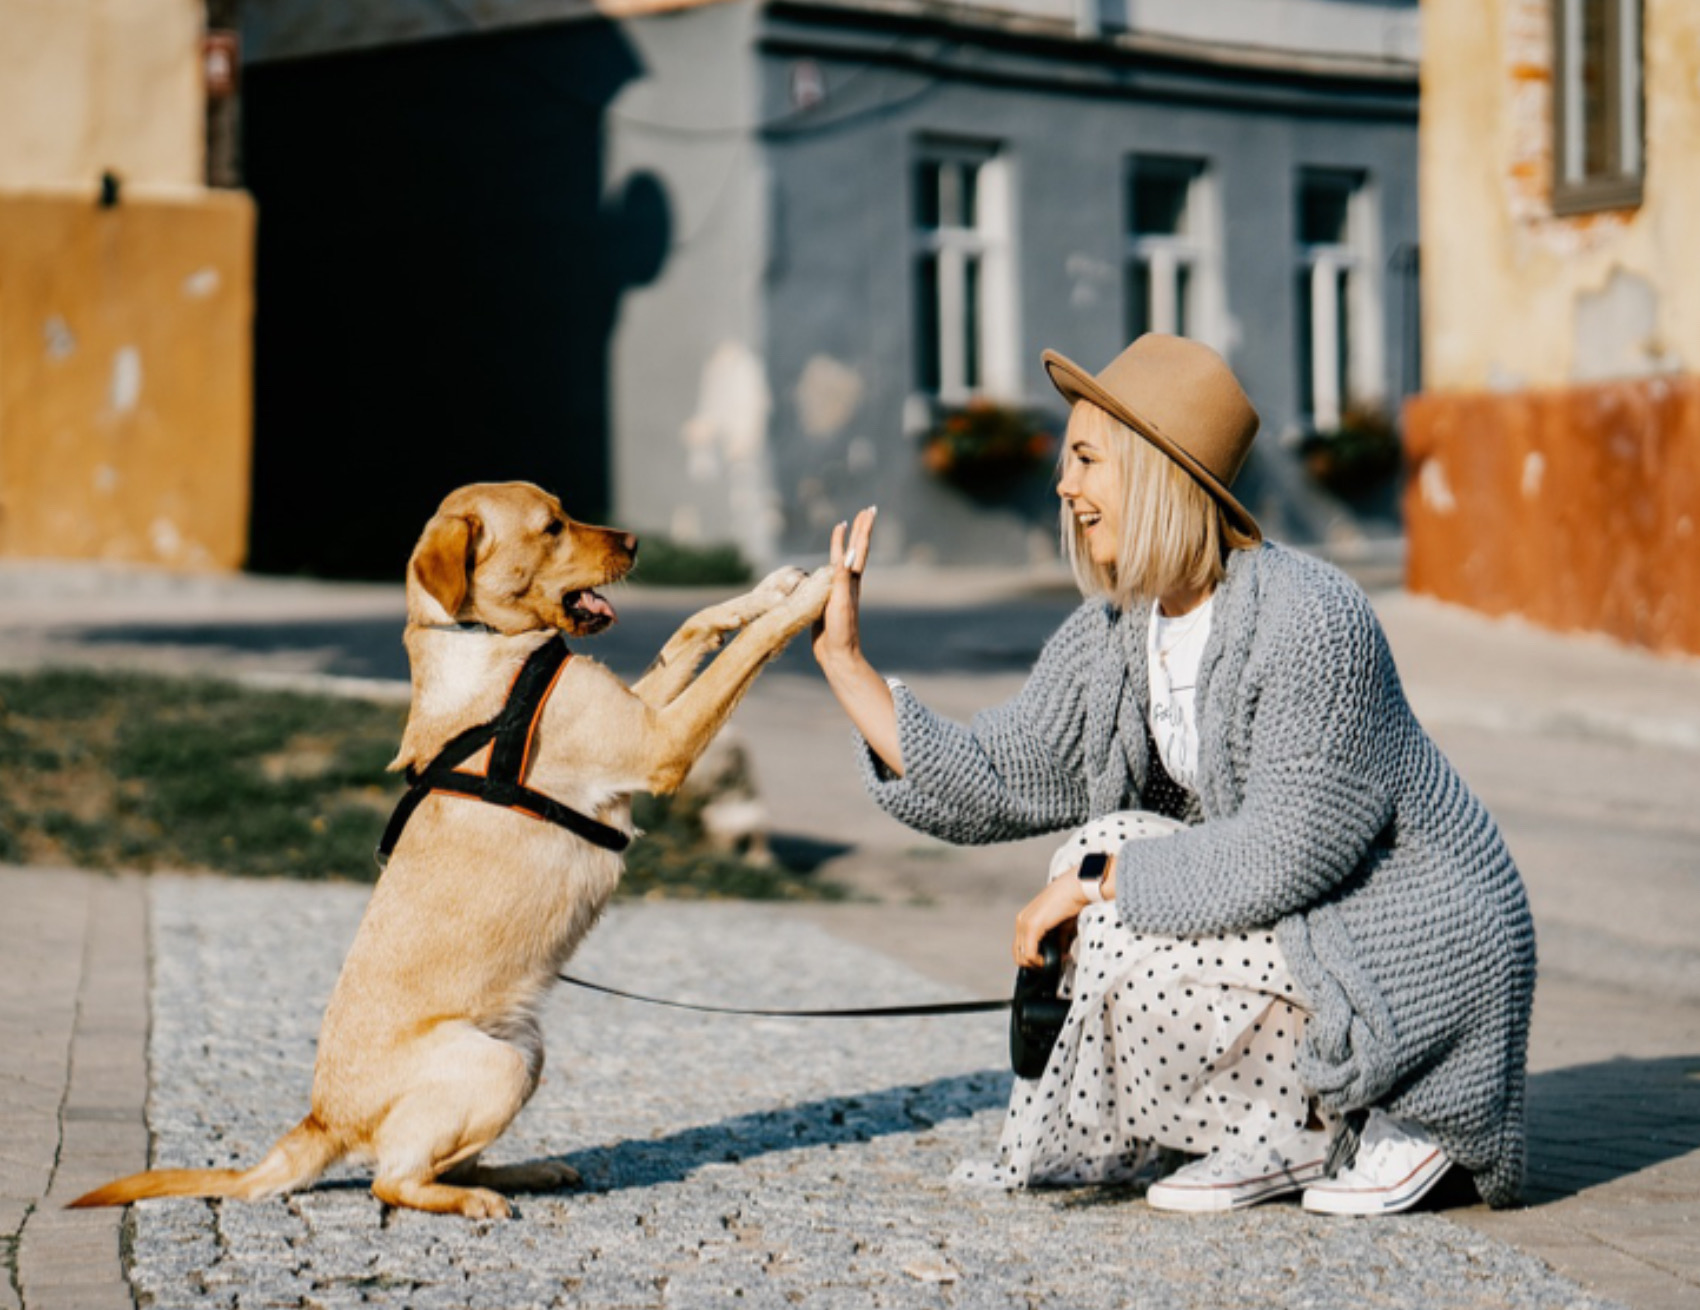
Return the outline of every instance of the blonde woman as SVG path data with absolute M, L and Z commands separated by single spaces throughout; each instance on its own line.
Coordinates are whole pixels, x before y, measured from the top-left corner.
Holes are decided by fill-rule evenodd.
M 1056 854 L 1049 883 L 1017 917 L 1012 954 L 1019 965 L 1037 966 L 1041 940 L 1058 927 L 1075 928 L 1070 1014 L 1042 1076 L 1016 1082 L 996 1161 L 958 1174 L 1011 1187 L 1126 1178 L 1183 1158 L 1188 1161 L 1147 1188 L 1148 1204 L 1171 1210 L 1224 1211 L 1295 1193 L 1314 1212 L 1370 1215 L 1409 1209 L 1456 1165 L 1496 1207 L 1515 1200 L 1524 1170 L 1524 1062 L 1534 975 L 1534 935 L 1522 884 L 1493 821 L 1411 715 L 1383 634 L 1362 591 L 1330 566 L 1268 542 L 1229 489 L 1257 432 L 1258 416 L 1223 360 L 1198 342 L 1148 334 L 1095 376 L 1047 351 L 1049 377 L 1072 406 L 1059 484 L 1063 540 L 1086 600 L 1050 640 L 1017 698 L 962 725 L 937 716 L 871 666 L 859 646 L 857 607 L 874 521 L 870 510 L 832 534 L 837 586 L 815 638 L 817 661 L 860 735 L 864 780 L 877 803 L 905 823 L 956 843 L 982 843 L 1074 829 Z

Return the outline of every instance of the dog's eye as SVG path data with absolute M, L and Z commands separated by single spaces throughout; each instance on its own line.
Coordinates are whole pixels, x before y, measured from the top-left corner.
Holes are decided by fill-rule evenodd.
M 552 519 L 543 530 L 546 535 L 553 536 L 559 536 L 564 529 L 564 523 L 558 519 Z

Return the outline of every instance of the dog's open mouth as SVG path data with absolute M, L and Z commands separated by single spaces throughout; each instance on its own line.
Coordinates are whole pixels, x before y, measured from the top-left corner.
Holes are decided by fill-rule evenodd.
M 562 606 L 568 618 L 585 634 L 600 632 L 614 622 L 617 616 L 613 606 L 595 590 L 585 589 L 566 593 L 562 599 Z

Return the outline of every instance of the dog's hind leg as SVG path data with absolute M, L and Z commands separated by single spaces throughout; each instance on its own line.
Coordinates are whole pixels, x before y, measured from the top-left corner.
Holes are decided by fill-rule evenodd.
M 536 1071 L 522 1050 L 466 1024 L 455 1023 L 424 1056 L 426 1075 L 410 1083 L 408 1091 L 390 1108 L 374 1139 L 378 1170 L 371 1191 L 385 1204 L 440 1213 L 457 1213 L 474 1218 L 506 1218 L 511 1212 L 507 1200 L 487 1186 L 465 1186 L 441 1180 L 470 1165 L 478 1182 L 495 1181 L 496 1171 L 480 1174 L 474 1164 L 479 1154 L 496 1140 L 522 1108 L 536 1084 Z

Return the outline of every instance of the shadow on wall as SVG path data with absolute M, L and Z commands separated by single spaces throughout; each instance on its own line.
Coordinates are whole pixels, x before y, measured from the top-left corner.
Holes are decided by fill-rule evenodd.
M 671 208 L 661 181 L 636 173 L 613 196 L 605 195 L 603 115 L 620 89 L 645 71 L 617 25 L 595 19 L 253 67 L 244 81 L 244 168 L 258 207 L 254 492 L 249 562 L 258 571 L 398 579 L 421 527 L 446 492 L 467 481 L 518 479 L 537 481 L 559 494 L 574 517 L 599 521 L 609 504 L 608 340 L 622 294 L 657 277 L 671 245 Z

